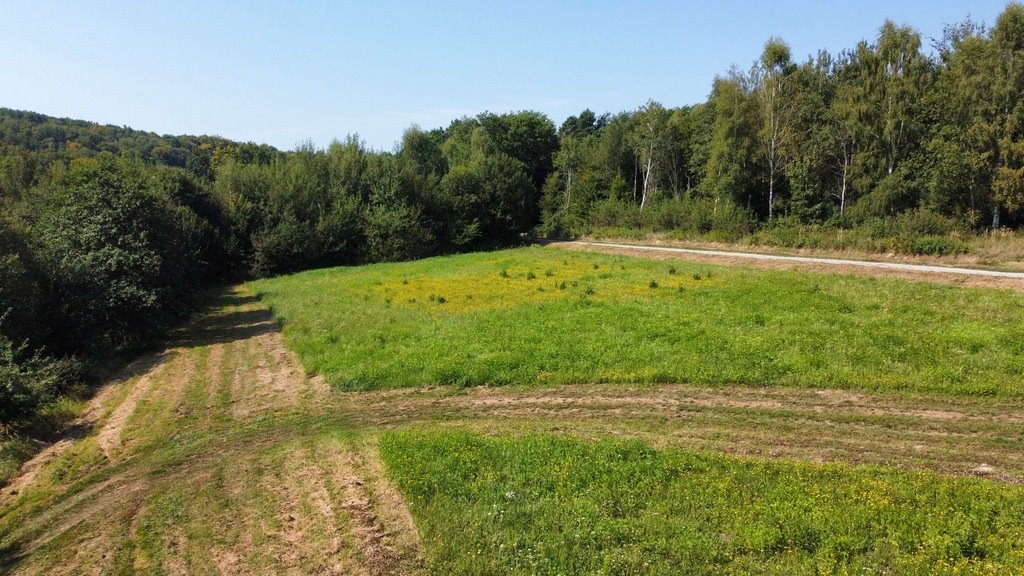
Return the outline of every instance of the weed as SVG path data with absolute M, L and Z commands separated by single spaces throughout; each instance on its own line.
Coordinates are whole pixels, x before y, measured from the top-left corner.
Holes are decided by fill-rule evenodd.
M 653 279 L 649 282 L 648 286 L 650 289 L 654 289 L 658 288 L 658 283 Z
M 701 274 L 699 272 L 695 272 L 692 276 L 693 280 L 698 281 L 700 281 L 702 278 Z
M 536 279 L 536 275 L 531 271 L 528 271 L 526 278 L 528 280 L 532 280 Z
M 545 276 L 548 277 L 553 277 L 554 275 L 554 271 L 550 268 L 545 271 Z
M 562 281 L 558 283 L 557 286 L 559 290 L 565 290 L 567 287 L 567 285 L 565 281 Z
M 596 293 L 595 289 L 591 286 L 587 286 L 584 292 L 585 295 L 593 295 Z
M 499 273 L 499 276 L 503 278 L 509 278 L 509 274 L 507 269 L 503 267 Z
M 675 275 L 677 272 L 677 270 L 675 266 L 670 266 L 668 270 L 668 273 L 671 275 Z

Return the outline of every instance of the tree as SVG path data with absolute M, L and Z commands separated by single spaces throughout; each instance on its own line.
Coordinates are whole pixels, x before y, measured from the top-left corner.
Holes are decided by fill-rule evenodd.
M 907 26 L 897 26 L 890 21 L 886 21 L 879 34 L 876 50 L 876 72 L 879 81 L 882 117 L 879 135 L 884 147 L 886 175 L 894 174 L 899 161 L 905 158 L 915 136 L 916 125 L 915 106 L 927 88 L 927 62 L 920 53 L 920 34 Z
M 496 149 L 516 159 L 522 163 L 536 192 L 540 190 L 553 167 L 553 156 L 559 145 L 554 125 L 543 113 L 532 111 L 519 112 L 499 115 L 488 113 L 481 114 L 478 119 Z
M 787 81 L 789 120 L 791 125 L 789 155 L 785 168 L 785 174 L 788 191 L 786 213 L 805 222 L 822 221 L 831 214 L 835 198 L 839 200 L 839 212 L 843 212 L 848 174 L 844 174 L 843 146 L 838 142 L 841 138 L 840 124 L 833 109 L 836 88 L 834 59 L 823 50 L 817 56 L 794 68 Z
M 708 149 L 706 176 L 702 184 L 707 195 L 713 198 L 716 204 L 722 199 L 728 199 L 740 206 L 751 207 L 755 194 L 759 187 L 757 174 L 765 172 L 759 169 L 758 161 L 762 155 L 758 154 L 758 120 L 756 103 L 748 77 L 734 68 L 726 78 L 715 78 L 710 101 L 715 113 L 712 137 Z
M 667 128 L 668 132 L 667 136 L 665 157 L 666 161 L 666 174 L 669 186 L 672 190 L 673 196 L 677 202 L 680 198 L 684 179 L 685 181 L 685 189 L 688 193 L 693 186 L 693 175 L 690 169 L 691 145 L 694 130 L 691 116 L 692 108 L 684 107 L 672 111 Z
M 49 317 L 59 352 L 88 351 L 99 354 L 142 343 L 159 331 L 168 320 L 189 311 L 199 280 L 198 251 L 195 214 L 154 193 L 147 185 L 143 166 L 102 153 L 94 159 L 79 161 L 53 185 L 32 198 L 30 220 L 44 274 L 48 281 Z
M 643 177 L 640 207 L 641 212 L 656 190 L 655 176 L 664 163 L 664 158 L 669 152 L 670 141 L 669 134 L 670 113 L 658 102 L 650 100 L 633 115 L 633 129 L 631 135 L 632 146 L 640 165 Z
M 766 44 L 760 60 L 755 66 L 752 74 L 760 117 L 759 136 L 768 171 L 768 220 L 772 219 L 774 212 L 776 184 L 790 155 L 791 138 L 790 111 L 787 80 L 793 68 L 789 46 L 777 38 L 772 38 Z
M 933 121 L 931 138 L 927 144 L 927 155 L 930 160 L 924 206 L 941 214 L 960 217 L 973 226 L 980 224 L 983 213 L 995 215 L 992 181 L 998 157 L 997 119 L 999 107 L 994 97 L 995 67 L 994 45 L 984 30 L 968 20 L 962 24 L 947 27 L 944 39 L 939 49 L 944 66 L 929 101 Z
M 565 181 L 563 209 L 570 209 L 574 177 L 581 166 L 583 160 L 582 149 L 582 137 L 573 133 L 562 136 L 559 149 L 555 155 L 553 165 L 563 176 Z
M 996 75 L 992 92 L 997 107 L 996 136 L 996 165 L 993 183 L 996 202 L 994 207 L 993 228 L 1000 226 L 1000 207 L 1004 206 L 1012 212 L 1020 211 L 1024 206 L 1024 5 L 1012 2 L 998 18 L 992 32 Z

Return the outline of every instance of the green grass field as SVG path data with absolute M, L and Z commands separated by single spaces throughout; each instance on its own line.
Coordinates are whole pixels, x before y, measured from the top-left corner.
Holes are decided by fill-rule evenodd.
M 585 442 L 550 435 L 494 438 L 450 431 L 409 431 L 385 435 L 381 443 L 382 455 L 415 516 L 433 573 L 442 574 L 962 574 L 1007 574 L 1024 572 L 1024 490 L 995 483 L 878 468 L 757 461 L 674 450 L 655 450 L 636 441 Z
M 361 390 L 436 384 L 474 385 L 596 383 L 664 383 L 772 385 L 971 395 L 1024 396 L 1024 295 L 1015 292 L 815 273 L 756 270 L 572 252 L 546 248 L 525 249 L 437 258 L 410 263 L 321 270 L 249 284 L 283 323 L 286 341 L 299 355 L 305 367 L 343 390 Z
M 87 405 L 81 438 L 52 445 L 50 456 L 0 490 L 0 573 L 13 575 L 106 573 L 115 574 L 999 574 L 1024 573 L 1024 398 L 1019 385 L 1021 293 L 819 274 L 761 271 L 538 249 L 525 249 L 389 265 L 311 272 L 211 293 L 208 309 L 177 331 L 165 350 L 137 360 Z M 339 393 L 335 387 L 383 389 Z

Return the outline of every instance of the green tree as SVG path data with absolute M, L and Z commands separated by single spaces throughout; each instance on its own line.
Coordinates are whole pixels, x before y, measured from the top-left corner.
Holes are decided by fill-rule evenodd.
M 1000 207 L 1005 207 L 1012 213 L 1017 213 L 1024 209 L 1024 5 L 1012 2 L 998 18 L 992 32 L 995 79 L 992 92 L 998 115 L 996 121 L 996 156 L 993 186 L 996 202 L 993 212 L 993 227 L 1000 226 Z
M 757 102 L 752 95 L 752 88 L 746 75 L 733 69 L 727 77 L 715 79 L 710 100 L 716 115 L 709 149 L 706 176 L 703 182 L 705 193 L 717 203 L 723 199 L 732 201 L 739 206 L 753 207 L 759 186 L 758 174 L 766 173 L 760 169 L 759 158 Z
M 767 166 L 768 200 L 768 219 L 772 220 L 776 199 L 776 183 L 785 170 L 785 165 L 791 155 L 792 141 L 791 110 L 788 80 L 793 68 L 790 50 L 787 44 L 777 38 L 771 38 L 766 44 L 760 59 L 752 71 L 752 76 L 759 115 L 760 124 L 758 132 L 762 150 Z
M 635 154 L 639 162 L 642 176 L 642 188 L 640 206 L 641 211 L 656 192 L 656 176 L 665 163 L 665 157 L 671 153 L 670 148 L 671 144 L 669 126 L 671 114 L 658 102 L 650 100 L 634 114 L 632 120 L 631 142 Z
M 48 315 L 60 352 L 86 351 L 101 354 L 148 340 L 165 326 L 167 321 L 188 311 L 196 293 L 200 276 L 195 215 L 148 188 L 145 170 L 139 164 L 102 154 L 93 159 L 78 162 L 52 186 L 39 192 L 32 200 L 30 220 L 44 274 L 50 284 Z

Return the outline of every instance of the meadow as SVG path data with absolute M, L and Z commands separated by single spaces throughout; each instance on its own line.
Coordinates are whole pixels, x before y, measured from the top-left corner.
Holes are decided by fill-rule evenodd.
M 441 384 L 463 386 L 522 384 L 554 385 L 572 383 L 670 383 L 804 387 L 1008 397 L 1024 397 L 1024 295 L 1016 292 L 817 273 L 758 270 L 533 248 L 435 258 L 408 263 L 321 270 L 250 283 L 248 287 L 269 305 L 306 369 L 345 391 Z
M 637 441 L 609 440 L 587 443 L 559 436 L 491 437 L 451 431 L 410 431 L 386 434 L 381 442 L 382 456 L 407 499 L 423 538 L 431 573 L 444 574 L 904 574 L 1003 574 L 1024 571 L 1024 490 L 971 479 L 953 479 L 886 468 L 770 462 L 675 450 L 655 450 Z
M 1024 572 L 1024 396 L 1017 390 L 1019 292 L 846 276 L 745 269 L 533 248 L 396 264 L 322 270 L 211 292 L 207 309 L 175 333 L 164 351 L 138 359 L 89 402 L 75 424 L 80 435 L 50 446 L 36 462 L 0 491 L 0 573 L 223 574 L 1011 574 Z M 775 362 L 746 366 L 769 352 Z M 947 377 L 956 365 L 963 367 L 961 379 Z

